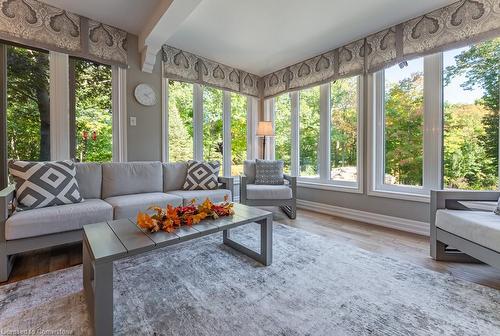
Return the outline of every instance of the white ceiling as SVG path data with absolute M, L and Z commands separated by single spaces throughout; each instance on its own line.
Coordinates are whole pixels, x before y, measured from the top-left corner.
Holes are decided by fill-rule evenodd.
M 285 0 L 203 0 L 165 43 L 167 44 L 258 75 L 263 75 L 298 62 L 419 15 L 457 1 L 455 0 Z M 161 0 L 41 0 L 53 5 L 120 28 L 135 34 L 139 34 Z
M 80 15 L 117 27 L 133 34 L 138 35 L 149 19 L 153 14 L 154 10 L 161 0 L 39 0 L 56 7 L 61 8 Z

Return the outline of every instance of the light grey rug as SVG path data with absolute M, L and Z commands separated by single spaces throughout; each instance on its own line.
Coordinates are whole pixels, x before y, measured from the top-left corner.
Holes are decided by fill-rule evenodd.
M 274 240 L 274 263 L 269 267 L 265 267 L 221 244 L 221 236 L 213 235 L 141 256 L 115 263 L 115 314 L 114 327 L 116 335 L 354 335 L 500 335 L 500 291 L 463 281 L 410 264 L 337 243 L 326 238 L 275 223 Z M 81 266 L 68 269 L 0 287 L 0 330 L 38 329 L 71 331 L 76 335 L 88 335 L 88 319 L 81 286 Z M 255 246 L 258 227 L 240 228 L 235 236 Z

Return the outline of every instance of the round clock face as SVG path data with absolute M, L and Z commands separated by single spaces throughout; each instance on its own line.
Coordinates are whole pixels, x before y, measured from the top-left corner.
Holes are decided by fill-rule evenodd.
M 134 93 L 136 100 L 141 104 L 145 106 L 152 106 L 156 104 L 156 95 L 152 87 L 147 84 L 142 83 L 136 86 Z

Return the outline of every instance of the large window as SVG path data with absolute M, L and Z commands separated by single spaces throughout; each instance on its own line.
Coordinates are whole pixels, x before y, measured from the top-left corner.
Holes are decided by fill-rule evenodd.
M 286 93 L 275 98 L 275 111 L 274 115 L 275 129 L 275 159 L 284 161 L 284 172 L 290 175 L 291 171 L 291 101 L 290 94 Z
M 248 102 L 246 97 L 240 94 L 232 93 L 231 96 L 231 176 L 240 176 L 243 172 L 243 163 L 247 156 L 247 106 Z
M 50 112 L 49 89 L 49 60 L 48 53 L 19 47 L 7 46 L 7 107 L 7 149 L 9 158 L 36 161 L 50 161 Z
M 307 177 L 319 177 L 319 155 L 320 123 L 320 87 L 317 86 L 312 88 L 304 90 L 300 92 L 299 115 L 299 158 L 300 162 L 299 172 L 300 176 Z
M 74 93 L 74 118 L 72 121 L 75 132 L 76 140 L 74 144 L 73 152 L 71 156 L 81 162 L 100 162 L 111 161 L 113 148 L 112 141 L 112 71 L 110 66 L 103 65 L 82 59 L 70 58 L 70 66 L 72 69 L 74 84 L 74 92 L 70 91 L 70 95 Z
M 499 120 L 499 83 L 500 38 L 469 47 L 443 52 L 443 71 L 444 85 L 443 89 L 444 105 L 444 136 L 443 145 L 444 161 L 443 180 L 445 188 L 470 189 L 485 190 L 498 188 L 498 150 L 499 136 L 498 132 Z
M 422 58 L 410 61 L 407 65 L 397 65 L 385 70 L 384 76 L 385 80 L 384 105 L 384 167 L 385 174 L 384 183 L 389 184 L 412 186 L 423 186 L 423 141 L 424 119 L 424 79 L 423 75 L 424 67 Z
M 168 141 L 169 159 L 171 162 L 182 161 L 193 159 L 193 85 L 188 83 L 173 81 L 168 81 L 169 96 L 168 117 Z
M 203 159 L 207 161 L 219 161 L 221 164 L 221 170 L 220 174 L 223 175 L 223 164 L 222 166 L 223 158 L 223 92 L 222 90 L 210 87 L 204 87 L 203 90 Z
M 331 84 L 331 113 L 330 117 L 331 123 L 330 134 L 330 178 L 333 180 L 353 182 L 357 182 L 358 178 L 358 169 L 357 165 L 358 147 L 357 145 L 358 133 L 359 93 L 358 76 L 337 80 Z

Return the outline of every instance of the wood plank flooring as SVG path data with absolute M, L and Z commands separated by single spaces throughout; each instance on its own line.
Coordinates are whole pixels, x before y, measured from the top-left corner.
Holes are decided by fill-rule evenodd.
M 297 220 L 290 220 L 277 209 L 269 208 L 275 212 L 275 221 L 305 230 L 345 244 L 349 244 L 372 252 L 410 262 L 438 272 L 451 274 L 457 278 L 495 288 L 500 290 L 500 271 L 488 265 L 441 262 L 433 261 L 429 256 L 429 242 L 427 237 L 417 235 L 363 223 L 304 210 L 299 210 Z M 81 244 L 66 245 L 23 254 L 17 257 L 9 280 L 0 285 L 13 282 L 73 266 L 81 264 L 82 260 L 81 252 L 82 248 Z

